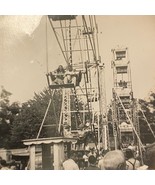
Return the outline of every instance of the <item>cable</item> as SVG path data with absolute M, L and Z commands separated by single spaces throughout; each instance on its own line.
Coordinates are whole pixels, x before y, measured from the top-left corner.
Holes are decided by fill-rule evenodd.
M 64 47 L 66 54 L 67 60 L 69 63 L 68 54 L 66 51 L 67 51 L 65 40 L 64 33 L 62 27 L 62 23 L 60 19 L 60 24 L 62 35 Z
M 46 118 L 49 108 L 51 104 L 51 100 L 52 102 L 51 98 L 50 100 L 47 107 L 45 114 L 40 127 L 39 131 L 37 135 L 37 138 L 35 139 L 38 139 L 40 135 L 42 128 Z
M 52 100 L 53 110 L 55 118 L 56 124 L 56 128 L 58 128 L 58 120 L 55 108 L 55 105 L 53 99 L 54 94 L 51 98 Z
M 96 36 L 97 46 L 98 58 L 100 55 L 99 45 L 98 36 L 98 28 L 96 20 L 96 17 L 94 15 L 94 19 L 97 32 Z
M 83 63 L 83 58 L 82 51 L 80 38 L 79 33 L 78 35 L 79 43 L 80 51 L 80 55 L 82 63 Z M 76 18 L 76 23 L 77 29 L 78 31 L 78 23 Z
M 69 22 L 69 44 L 70 56 L 70 60 L 69 64 L 72 68 L 72 46 L 71 33 L 71 19 Z
M 88 34 L 89 40 L 92 48 L 94 59 L 95 60 L 96 60 L 96 56 L 93 45 L 89 32 L 86 21 L 84 16 L 82 16 L 84 24 L 86 28 L 86 30 Z
M 90 25 L 92 33 L 92 39 L 94 47 L 95 57 L 96 55 L 96 59 L 97 61 L 96 48 L 96 47 L 94 35 L 93 25 L 93 21 L 92 16 L 89 15 Z
M 52 101 L 51 97 L 47 107 L 46 111 L 44 115 L 44 118 L 43 119 L 38 133 L 36 139 L 40 138 L 39 137 L 44 123 L 49 109 Z M 53 96 L 55 91 L 56 90 L 53 90 L 52 95 Z
M 84 73 L 84 79 L 86 92 L 86 96 L 88 109 L 89 115 L 91 116 L 90 108 L 89 103 L 88 93 L 86 81 L 86 77 Z M 89 117 L 89 121 L 91 122 L 91 117 Z
M 120 98 L 117 94 L 115 91 L 115 93 L 119 101 L 120 102 L 123 109 L 131 125 L 133 130 L 139 141 L 139 143 L 144 150 L 145 150 L 145 149 L 138 134 L 137 133 L 137 132 L 128 114 Z
M 154 138 L 155 138 L 155 135 L 146 117 L 142 109 L 140 107 L 140 110 L 149 128 Z
M 52 20 L 51 22 L 49 18 L 49 21 L 55 36 L 59 45 L 61 51 L 65 60 L 67 64 L 68 66 L 69 64 L 67 60 L 61 45 L 55 30 L 53 25 L 52 22 Z
M 62 100 L 61 109 L 59 122 L 58 131 L 60 135 L 61 132 L 61 125 L 63 113 L 64 101 L 64 97 Z M 61 93 L 64 94 L 64 92 Z

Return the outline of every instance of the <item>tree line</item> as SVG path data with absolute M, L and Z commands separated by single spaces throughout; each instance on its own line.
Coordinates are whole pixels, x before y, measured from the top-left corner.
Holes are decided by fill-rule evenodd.
M 39 129 L 47 108 L 49 101 L 51 97 L 51 94 L 48 89 L 44 89 L 41 93 L 35 93 L 33 98 L 21 104 L 17 102 L 10 103 L 10 97 L 13 93 L 8 92 L 3 86 L 0 93 L 0 148 L 4 148 L 8 149 L 19 148 L 24 147 L 24 146 L 22 141 L 26 139 L 36 139 Z M 59 120 L 60 115 L 61 107 L 62 96 L 61 91 L 57 90 L 54 94 L 44 125 L 43 129 L 42 129 L 40 137 L 52 137 L 57 136 L 57 127 Z M 155 133 L 155 94 L 153 91 L 150 95 L 149 100 L 140 100 L 141 107 L 145 114 L 150 125 Z M 140 133 L 141 139 L 143 143 L 150 143 L 154 141 L 154 139 L 146 122 L 141 114 L 139 112 L 140 129 Z

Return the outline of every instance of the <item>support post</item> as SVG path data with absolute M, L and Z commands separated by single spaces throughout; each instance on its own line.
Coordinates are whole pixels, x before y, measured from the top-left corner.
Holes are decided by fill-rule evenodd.
M 62 168 L 62 164 L 64 160 L 64 143 L 54 143 L 54 170 L 61 170 Z
M 30 148 L 30 170 L 35 170 L 35 145 L 31 145 Z

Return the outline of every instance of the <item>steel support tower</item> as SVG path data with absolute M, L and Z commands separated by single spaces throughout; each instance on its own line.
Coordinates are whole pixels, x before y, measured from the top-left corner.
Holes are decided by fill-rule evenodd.
M 139 123 L 137 107 L 136 99 L 133 98 L 132 82 L 131 75 L 131 71 L 129 58 L 128 53 L 128 48 L 119 49 L 121 48 L 117 49 L 112 49 L 113 58 L 112 62 L 113 76 L 113 94 L 112 109 L 113 131 L 114 141 L 116 150 L 119 147 L 124 148 L 128 147 L 130 145 L 138 145 L 139 141 L 140 132 L 139 129 Z

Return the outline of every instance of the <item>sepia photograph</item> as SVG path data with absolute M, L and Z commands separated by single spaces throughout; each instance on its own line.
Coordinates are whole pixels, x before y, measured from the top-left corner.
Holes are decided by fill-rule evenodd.
M 155 15 L 1 15 L 0 18 L 0 170 L 155 170 L 155 60 Z

